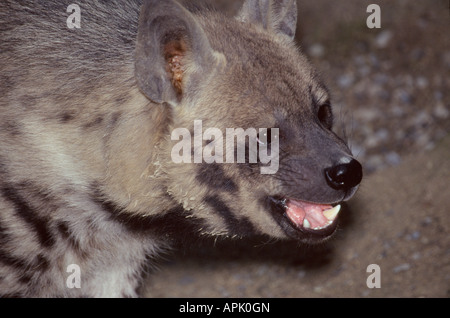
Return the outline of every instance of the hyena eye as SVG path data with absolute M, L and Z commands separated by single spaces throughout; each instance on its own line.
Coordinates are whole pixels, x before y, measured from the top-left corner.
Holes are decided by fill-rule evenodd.
M 319 107 L 318 114 L 318 118 L 321 123 L 328 129 L 331 129 L 333 124 L 333 118 L 331 106 L 329 102 L 327 102 L 325 103 Z

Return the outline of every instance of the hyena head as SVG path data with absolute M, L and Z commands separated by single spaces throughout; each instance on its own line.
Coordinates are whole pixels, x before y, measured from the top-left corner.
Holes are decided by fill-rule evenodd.
M 247 0 L 236 18 L 229 18 L 197 9 L 187 9 L 174 1 L 147 1 L 142 9 L 139 21 L 135 68 L 137 82 L 142 92 L 153 102 L 166 105 L 170 110 L 171 122 L 166 139 L 159 144 L 160 154 L 158 161 L 164 171 L 167 194 L 187 211 L 192 219 L 201 220 L 201 233 L 215 235 L 241 236 L 253 233 L 265 234 L 278 238 L 292 237 L 307 242 L 320 241 L 330 236 L 336 229 L 340 203 L 353 196 L 362 178 L 362 167 L 352 156 L 348 147 L 332 130 L 333 118 L 328 91 L 304 56 L 297 50 L 294 40 L 297 17 L 296 1 Z M 245 161 L 239 163 L 239 156 L 244 153 Z

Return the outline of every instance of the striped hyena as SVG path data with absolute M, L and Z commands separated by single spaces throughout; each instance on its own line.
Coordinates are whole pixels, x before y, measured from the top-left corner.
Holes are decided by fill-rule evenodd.
M 78 16 L 74 18 L 75 28 L 69 27 L 71 1 L 47 0 L 31 1 L 1 0 L 0 8 L 0 295 L 12 296 L 135 296 L 147 264 L 176 240 L 193 234 L 217 236 L 241 236 L 255 234 L 313 242 L 325 240 L 335 231 L 340 204 L 354 194 L 362 177 L 361 165 L 354 159 L 345 143 L 332 132 L 332 114 L 328 91 L 304 56 L 298 50 L 294 42 L 297 16 L 296 0 L 247 0 L 236 17 L 229 17 L 201 7 L 167 0 L 125 1 L 77 0 Z M 262 173 L 269 163 L 261 160 L 230 163 L 241 146 L 247 160 L 257 151 L 271 155 L 275 169 Z M 225 137 L 230 128 L 235 128 L 235 136 Z M 204 135 L 195 136 L 199 122 Z M 186 134 L 172 134 L 179 128 Z M 174 154 L 183 154 L 181 162 Z M 214 157 L 204 158 L 207 151 Z M 191 159 L 200 153 L 200 160 Z

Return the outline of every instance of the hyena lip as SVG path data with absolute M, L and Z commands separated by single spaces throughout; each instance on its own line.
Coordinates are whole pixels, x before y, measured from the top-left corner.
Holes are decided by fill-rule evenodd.
M 338 214 L 340 210 L 340 204 L 335 204 L 334 208 L 331 204 L 314 203 L 290 198 L 276 196 L 278 197 L 269 197 L 269 201 L 271 206 L 274 217 L 287 235 L 294 238 L 307 239 L 310 241 L 315 241 L 324 239 L 332 235 L 336 231 L 338 220 Z

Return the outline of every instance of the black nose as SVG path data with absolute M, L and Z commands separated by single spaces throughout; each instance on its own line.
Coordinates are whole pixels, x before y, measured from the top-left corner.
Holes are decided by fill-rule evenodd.
M 337 190 L 348 190 L 354 187 L 360 183 L 362 179 L 362 166 L 357 160 L 351 159 L 351 161 L 345 164 L 341 164 L 325 169 L 325 176 L 328 183 L 331 187 Z

